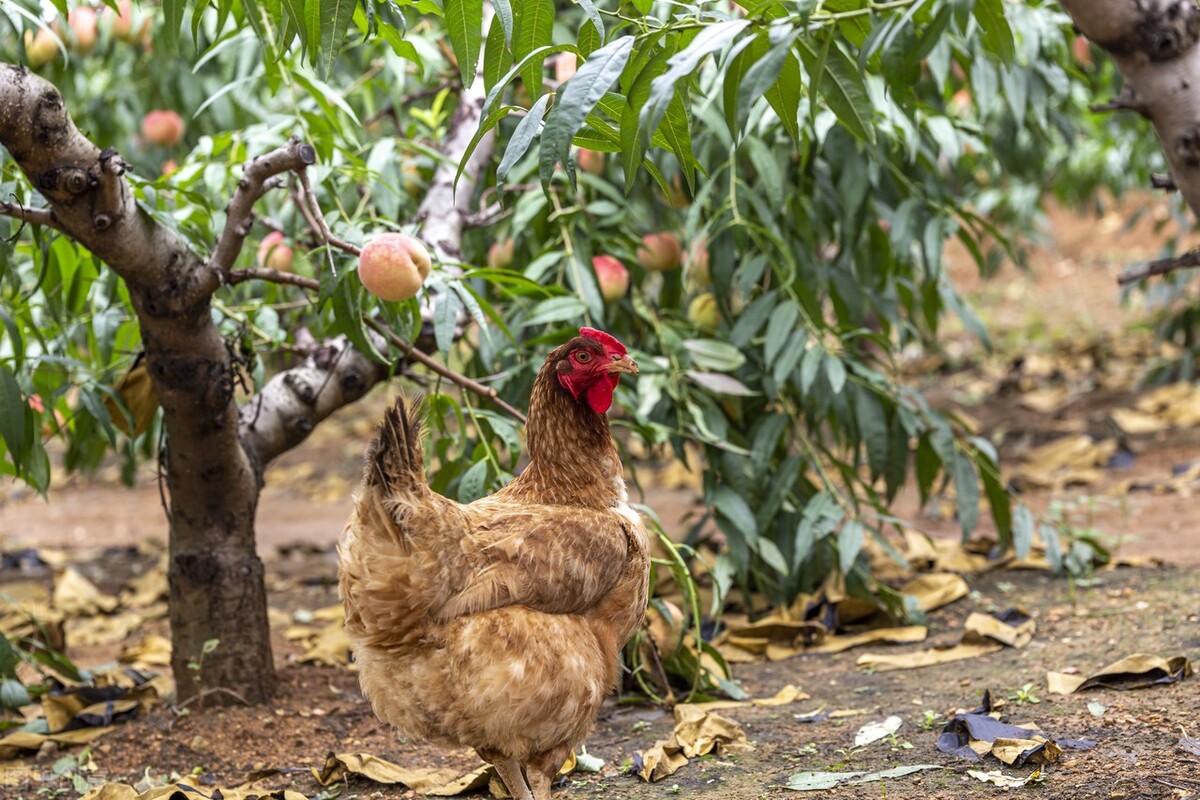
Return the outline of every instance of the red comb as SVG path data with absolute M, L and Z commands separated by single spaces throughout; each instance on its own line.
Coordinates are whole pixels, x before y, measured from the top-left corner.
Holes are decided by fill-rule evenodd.
M 597 341 L 603 345 L 607 351 L 616 353 L 622 356 L 626 355 L 627 351 L 625 346 L 621 342 L 611 335 L 603 331 L 597 329 L 586 327 L 579 328 L 580 335 Z

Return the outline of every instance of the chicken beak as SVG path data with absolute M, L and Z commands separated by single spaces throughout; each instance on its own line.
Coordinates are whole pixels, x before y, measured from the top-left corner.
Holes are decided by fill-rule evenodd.
M 637 364 L 630 356 L 626 355 L 618 359 L 611 362 L 605 367 L 605 371 L 611 374 L 624 374 L 637 375 L 639 371 Z

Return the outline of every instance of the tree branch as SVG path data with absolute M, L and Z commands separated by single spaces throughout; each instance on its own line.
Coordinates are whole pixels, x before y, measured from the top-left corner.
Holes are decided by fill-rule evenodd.
M 226 283 L 234 285 L 252 280 L 260 280 L 280 284 L 294 285 L 312 291 L 319 291 L 320 287 L 319 281 L 303 276 L 265 268 L 249 268 L 229 271 L 226 275 Z
M 278 456 L 302 442 L 317 425 L 335 411 L 361 398 L 373 386 L 386 378 L 390 370 L 354 349 L 346 336 L 340 336 L 313 349 L 302 364 L 274 375 L 260 391 L 240 409 L 238 427 L 243 446 L 261 469 Z
M 382 336 L 412 359 L 459 386 L 490 400 L 507 413 L 522 423 L 527 421 L 526 415 L 500 398 L 496 389 L 484 385 L 450 369 L 426 354 L 405 340 L 385 325 L 373 319 L 364 319 L 364 323 Z
M 1200 249 L 1195 249 L 1176 257 L 1156 260 L 1150 262 L 1142 268 L 1118 276 L 1118 284 L 1124 286 L 1149 277 L 1167 274 L 1176 270 L 1200 267 Z
M 1167 191 L 1177 191 L 1178 187 L 1174 181 L 1169 175 L 1160 173 L 1153 173 L 1151 176 L 1151 184 L 1152 188 Z
M 226 208 L 226 223 L 207 264 L 215 277 L 220 278 L 226 276 L 243 247 L 244 241 L 254 222 L 254 204 L 275 184 L 271 179 L 287 171 L 303 172 L 304 168 L 316 162 L 316 151 L 311 145 L 293 137 L 286 145 L 251 160 L 244 165 L 243 175 L 233 196 Z
M 40 225 L 63 231 L 62 227 L 58 223 L 51 208 L 38 208 L 22 206 L 21 204 L 4 201 L 0 201 L 0 214 L 14 218 L 30 224 Z

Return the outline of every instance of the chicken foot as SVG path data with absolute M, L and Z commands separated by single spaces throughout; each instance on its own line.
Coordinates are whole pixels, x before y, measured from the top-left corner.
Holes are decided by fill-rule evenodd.
M 520 763 L 514 758 L 507 759 L 496 759 L 493 763 L 500 777 L 514 800 L 535 800 L 528 787 L 522 774 Z M 549 797 L 548 791 L 545 797 Z

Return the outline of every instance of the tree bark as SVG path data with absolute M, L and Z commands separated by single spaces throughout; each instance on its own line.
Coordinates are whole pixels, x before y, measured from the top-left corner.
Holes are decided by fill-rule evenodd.
M 1172 178 L 1195 215 L 1200 215 L 1200 48 L 1196 47 L 1200 34 L 1200 8 L 1194 0 L 1062 0 L 1062 5 L 1083 35 L 1109 53 L 1125 79 L 1125 88 L 1109 108 L 1136 110 L 1152 122 L 1169 164 Z

